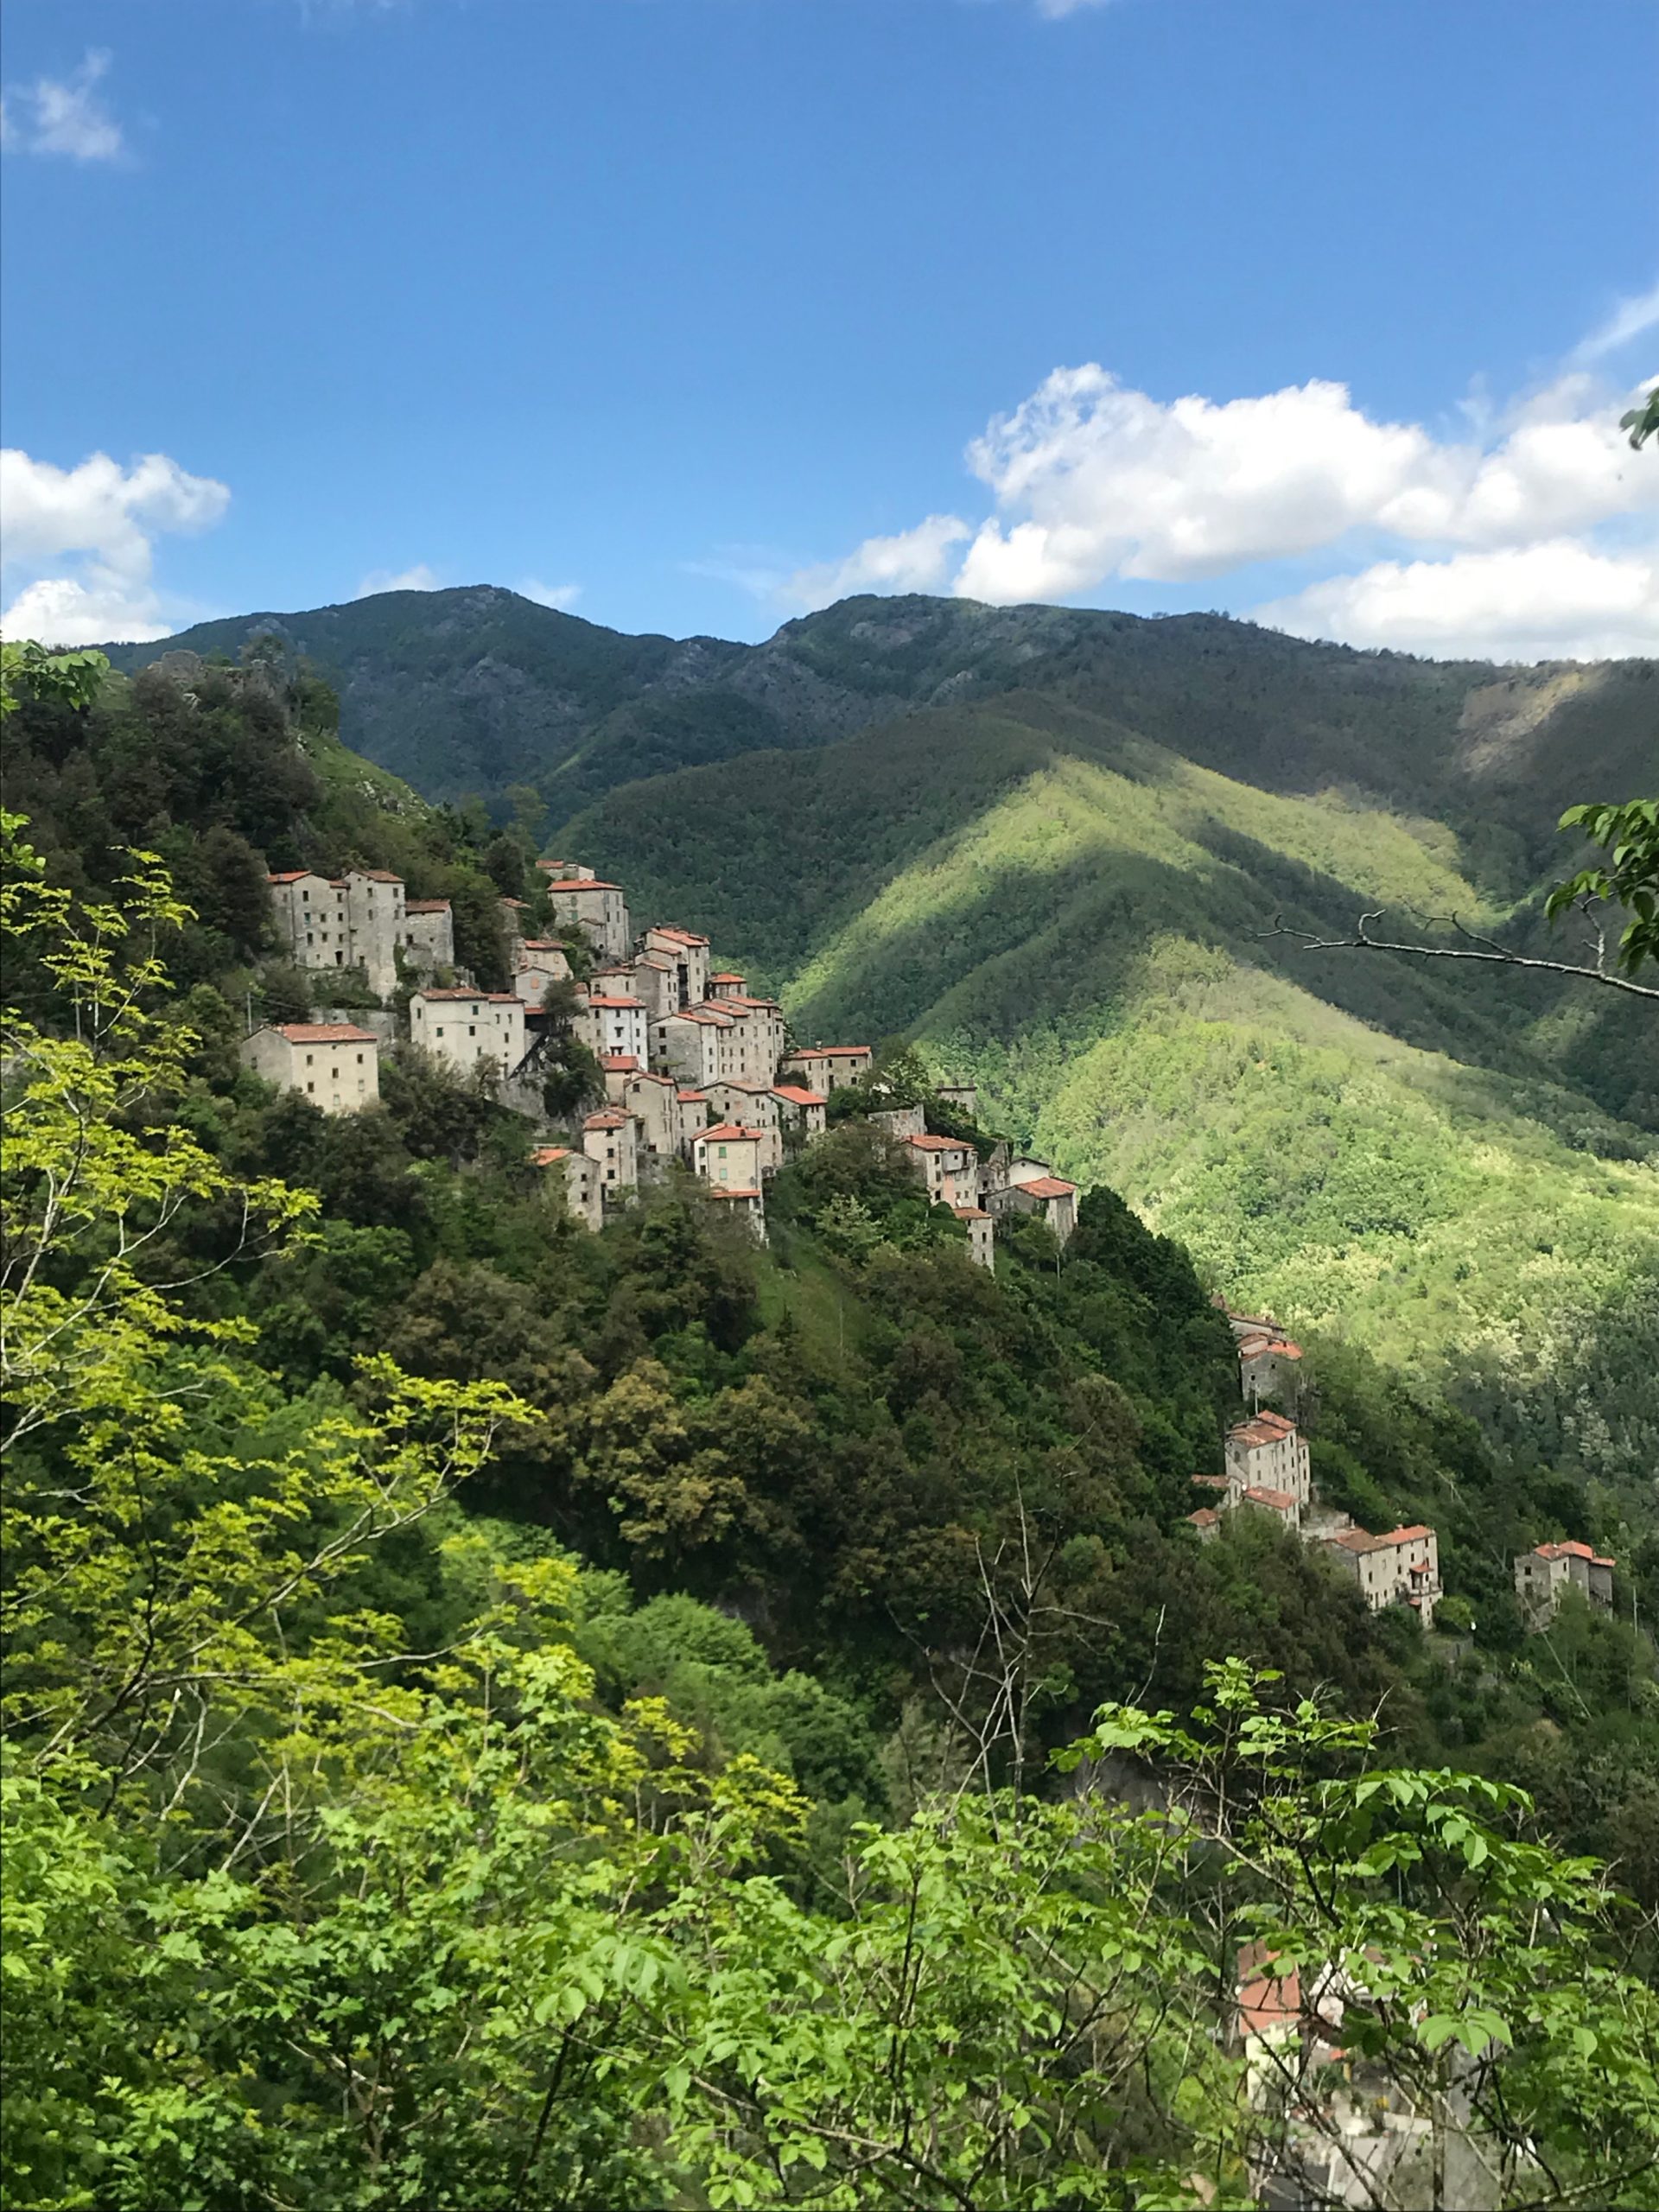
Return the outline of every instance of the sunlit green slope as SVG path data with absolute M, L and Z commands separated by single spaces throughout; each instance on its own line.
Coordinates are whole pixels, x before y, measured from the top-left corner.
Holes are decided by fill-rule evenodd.
M 1659 1146 L 1595 1106 L 1580 1080 L 1586 1058 L 1636 1059 L 1640 1007 L 1592 1019 L 1530 984 L 1363 954 L 1308 954 L 1272 926 L 1339 930 L 1370 905 L 1491 921 L 1446 828 L 1332 796 L 1300 798 L 1264 792 L 1054 701 L 1009 700 L 964 713 L 927 715 L 810 755 L 767 755 L 619 793 L 580 825 L 582 849 L 658 905 L 668 905 L 782 991 L 798 1035 L 828 1038 L 918 1037 L 941 1066 L 982 1082 L 990 1117 L 1084 1181 L 1109 1180 L 1194 1249 L 1219 1280 L 1304 1326 L 1349 1331 L 1396 1363 L 1454 1382 L 1464 1403 L 1567 1468 L 1622 1482 L 1659 1462 Z

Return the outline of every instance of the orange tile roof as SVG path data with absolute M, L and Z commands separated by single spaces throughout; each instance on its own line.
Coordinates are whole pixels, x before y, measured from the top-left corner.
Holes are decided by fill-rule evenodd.
M 798 1086 L 782 1084 L 772 1084 L 772 1089 L 775 1096 L 787 1099 L 792 1103 L 802 1106 L 827 1105 L 827 1099 L 825 1096 Z
M 1188 1522 L 1200 1528 L 1219 1524 L 1219 1515 L 1214 1509 L 1202 1508 L 1185 1516 Z
M 363 1042 L 378 1043 L 376 1033 L 349 1023 L 309 1024 L 270 1024 L 274 1029 L 291 1044 Z
M 975 1206 L 953 1206 L 950 1211 L 960 1219 L 988 1219 L 992 1217 L 983 1209 Z
M 595 879 L 552 880 L 547 887 L 549 895 L 558 896 L 569 893 L 580 893 L 620 891 L 621 887 Z
M 313 871 L 307 869 L 293 870 L 267 873 L 267 882 L 273 884 L 286 884 L 299 880 L 312 874 Z
M 966 1148 L 960 1141 L 935 1135 L 909 1135 L 903 1141 L 914 1147 L 926 1151 L 960 1150 Z
M 733 1186 L 727 1185 L 713 1185 L 709 1187 L 706 1195 L 715 1198 L 734 1199 L 753 1199 L 760 1198 L 763 1194 L 758 1188 Z
M 625 1008 L 645 1012 L 640 1001 L 632 998 L 604 994 L 589 994 L 585 1001 L 589 1007 Z
M 1270 1413 L 1262 1412 L 1251 1419 L 1234 1425 L 1228 1432 L 1229 1441 L 1238 1443 L 1250 1449 L 1262 1448 L 1285 1441 L 1295 1434 L 1294 1424 Z
M 636 1055 L 622 1053 L 600 1055 L 600 1063 L 601 1069 L 607 1072 L 619 1072 L 638 1071 L 639 1062 Z
M 766 1134 L 738 1124 L 722 1122 L 696 1133 L 696 1142 L 722 1141 L 762 1141 Z
M 709 938 L 687 931 L 676 925 L 652 925 L 646 935 L 667 938 L 672 941 L 692 946 L 702 946 L 709 944 Z
M 734 983 L 741 984 L 747 981 L 746 976 L 734 971 L 717 971 L 711 974 L 709 979 L 710 982 Z
M 394 872 L 383 869 L 370 868 L 348 871 L 366 880 L 374 881 L 401 884 L 404 880 Z
M 599 1110 L 585 1117 L 582 1126 L 586 1129 L 614 1128 L 623 1127 L 632 1116 L 618 1108 L 613 1107 Z
M 1559 1542 L 1540 1544 L 1535 1548 L 1535 1555 L 1548 1560 L 1565 1556 L 1578 1557 L 1597 1565 L 1611 1568 L 1617 1565 L 1614 1559 L 1596 1554 L 1589 1546 L 1575 1540 L 1567 1540 Z
M 1266 1486 L 1251 1485 L 1244 1488 L 1242 1493 L 1243 1497 L 1253 1503 L 1280 1511 L 1294 1509 L 1297 1502 L 1294 1494 Z
M 499 1003 L 522 1004 L 515 994 L 480 990 L 466 987 L 454 986 L 450 987 L 425 987 L 411 995 L 429 1001 L 467 1001 L 482 1003 Z
M 677 1096 L 682 1103 L 707 1103 L 705 1092 L 691 1088 L 680 1088 L 677 1092 Z
M 1030 1194 L 1046 1200 L 1075 1194 L 1077 1185 L 1069 1181 L 1050 1176 L 1046 1176 L 1010 1186 L 1016 1191 L 1022 1190 Z
M 416 899 L 405 901 L 405 914 L 447 912 L 451 911 L 451 902 L 447 899 Z
M 545 1166 L 563 1160 L 577 1156 L 569 1147 L 548 1146 L 536 1148 L 530 1155 L 531 1164 L 537 1166 Z

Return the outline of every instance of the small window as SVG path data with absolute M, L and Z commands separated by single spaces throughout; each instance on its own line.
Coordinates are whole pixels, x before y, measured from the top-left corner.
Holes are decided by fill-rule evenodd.
M 444 1035 L 444 1029 L 441 1025 L 435 1027 L 435 1035 L 438 1039 L 442 1039 Z
M 308 1093 L 315 1093 L 315 1081 L 308 1081 L 306 1087 Z
M 308 1067 L 315 1064 L 315 1055 L 308 1052 L 305 1056 L 305 1065 Z
M 468 1031 L 469 1037 L 475 1037 L 476 1033 L 476 1024 L 469 1025 Z
M 358 1065 L 361 1066 L 364 1063 L 364 1054 L 360 1052 L 356 1054 L 356 1061 Z

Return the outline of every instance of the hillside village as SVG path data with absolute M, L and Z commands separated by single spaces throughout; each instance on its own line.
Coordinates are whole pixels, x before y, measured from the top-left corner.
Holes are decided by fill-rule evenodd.
M 315 978 L 338 973 L 391 1006 L 321 1009 L 318 1020 L 260 1024 L 241 1046 L 243 1063 L 273 1085 L 303 1094 L 325 1112 L 356 1112 L 378 1101 L 380 1050 L 409 1046 L 476 1082 L 559 1140 L 536 1145 L 531 1164 L 560 1181 L 570 1214 L 594 1233 L 652 1184 L 683 1171 L 764 1243 L 766 1184 L 788 1159 L 826 1134 L 831 1096 L 871 1077 L 875 1056 L 869 1044 L 795 1041 L 778 1001 L 752 993 L 743 974 L 714 966 L 707 937 L 662 922 L 635 932 L 624 890 L 576 861 L 542 859 L 543 934 L 534 934 L 530 902 L 505 895 L 499 906 L 512 988 L 485 990 L 457 966 L 449 901 L 410 899 L 391 870 L 285 871 L 268 876 L 274 923 L 295 964 Z M 1226 1430 L 1224 1473 L 1193 1477 L 1207 1500 L 1185 1517 L 1201 1543 L 1216 1541 L 1227 1514 L 1266 1513 L 1351 1576 L 1370 1611 L 1405 1605 L 1429 1628 L 1441 1591 L 1437 1532 L 1421 1522 L 1374 1534 L 1319 1500 L 1297 1419 L 1303 1352 L 1270 1315 L 1236 1312 L 1217 1297 L 1234 1334 L 1244 1414 Z M 1077 1224 L 1077 1186 L 1008 1143 L 928 1128 L 924 1105 L 882 1105 L 871 1095 L 867 1119 L 886 1130 L 930 1201 L 963 1224 L 971 1262 L 994 1273 L 998 1222 L 1035 1216 L 1063 1249 Z M 1614 1563 L 1577 1541 L 1542 1544 L 1513 1560 L 1514 1588 L 1529 1629 L 1546 1629 L 1568 1588 L 1599 1607 L 1611 1606 Z M 543 1081 L 550 1053 L 571 1037 L 589 1054 L 594 1085 L 575 1129 L 553 1129 Z M 976 1118 L 975 1087 L 947 1083 L 931 1094 L 957 1116 Z

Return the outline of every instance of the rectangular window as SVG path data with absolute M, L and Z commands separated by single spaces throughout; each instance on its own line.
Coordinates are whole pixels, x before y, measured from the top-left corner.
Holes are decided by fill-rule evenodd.
M 308 1052 L 305 1056 L 305 1064 L 308 1067 L 314 1065 L 314 1054 Z
M 438 1039 L 442 1039 L 444 1035 L 444 1029 L 441 1025 L 435 1027 L 435 1035 Z
M 364 1061 L 364 1056 L 360 1052 L 356 1054 L 357 1065 L 362 1065 Z

